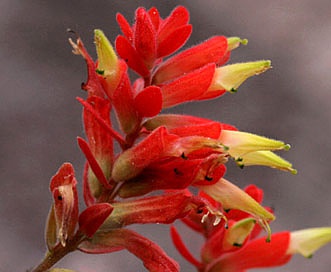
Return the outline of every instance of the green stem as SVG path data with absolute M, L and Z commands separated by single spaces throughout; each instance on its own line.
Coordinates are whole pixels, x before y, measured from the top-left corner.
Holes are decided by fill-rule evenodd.
M 65 247 L 63 247 L 61 243 L 59 243 L 51 250 L 53 251 L 48 251 L 46 255 L 39 265 L 38 265 L 30 271 L 33 272 L 44 272 L 48 271 L 48 270 L 65 256 L 71 252 L 76 250 L 80 243 L 82 242 L 84 235 L 80 233 L 76 233 L 76 235 L 70 239 L 68 239 Z

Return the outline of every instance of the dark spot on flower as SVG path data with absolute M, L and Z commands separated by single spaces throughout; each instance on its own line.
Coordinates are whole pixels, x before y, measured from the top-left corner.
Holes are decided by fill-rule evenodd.
M 196 211 L 198 213 L 196 214 L 200 214 L 203 213 L 204 209 L 203 211 L 203 207 L 198 207 Z
M 205 180 L 210 181 L 214 180 L 213 179 L 213 177 L 210 177 L 206 175 L 205 178 Z
M 230 209 L 225 209 L 223 210 L 227 213 L 230 212 Z
M 179 168 L 174 168 L 174 173 L 179 176 L 183 176 L 183 173 L 179 170 L 177 169 Z
M 130 61 L 128 59 L 124 59 L 126 60 L 124 61 L 128 63 Z
M 100 75 L 104 75 L 104 72 L 106 71 L 102 70 L 96 69 L 96 73 Z
M 233 246 L 237 247 L 241 247 L 243 245 L 238 243 L 233 243 Z
M 181 155 L 181 158 L 185 159 L 185 160 L 189 158 L 184 154 L 184 151 Z
M 63 200 L 63 197 L 60 195 L 56 198 L 61 201 Z

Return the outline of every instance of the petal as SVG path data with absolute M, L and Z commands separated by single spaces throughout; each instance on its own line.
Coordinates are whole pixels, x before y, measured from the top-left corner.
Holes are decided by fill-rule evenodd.
M 116 88 L 119 82 L 120 76 L 120 69 L 119 65 L 118 58 L 112 46 L 107 38 L 101 30 L 97 29 L 94 32 L 94 40 L 96 48 L 98 59 L 98 64 L 97 71 L 102 74 L 105 79 L 106 80 L 109 92 L 110 94 Z
M 102 169 L 95 158 L 90 150 L 88 145 L 87 142 L 82 139 L 83 138 L 78 137 L 77 141 L 79 146 L 84 154 L 87 160 L 89 165 L 87 166 L 89 167 L 88 172 L 88 177 L 87 175 L 89 187 L 94 197 L 98 198 L 102 192 L 102 185 L 104 188 L 111 189 L 113 185 L 110 185 Z M 90 172 L 91 170 L 93 173 Z
M 165 224 L 169 224 L 173 222 L 178 218 L 182 218 L 193 209 L 195 209 L 196 205 L 192 203 L 191 196 L 182 191 L 177 193 L 171 193 L 158 196 L 147 197 L 131 201 L 117 203 L 113 203 L 112 205 L 114 209 L 113 211 L 100 228 L 100 231 L 107 231 L 115 228 L 119 228 L 127 225 L 136 224 L 158 223 Z
M 132 45 L 126 38 L 122 36 L 118 36 L 115 42 L 116 50 L 119 55 L 127 64 L 130 68 L 143 77 L 148 77 L 150 73 L 148 69 L 140 56 Z
M 159 41 L 159 43 L 157 51 L 157 56 L 158 58 L 167 56 L 178 50 L 178 49 L 184 45 L 190 36 L 192 32 L 192 26 L 190 25 L 185 25 L 183 26 L 178 28 L 171 33 L 169 35 L 165 37 L 163 41 Z
M 57 242 L 57 229 L 55 213 L 54 209 L 54 205 L 52 205 L 49 212 L 46 223 L 45 234 L 45 238 L 48 250 L 51 251 L 56 244 Z
M 133 91 L 131 87 L 130 82 L 126 68 L 124 72 L 124 68 L 120 82 L 118 86 L 114 92 L 112 98 L 112 103 L 115 109 L 118 120 L 121 128 L 124 133 L 129 134 L 135 131 L 139 125 L 140 120 L 134 106 L 134 102 Z M 126 63 L 122 62 L 120 64 L 126 67 Z
M 292 254 L 299 253 L 305 257 L 312 257 L 315 251 L 316 251 L 323 246 L 331 242 L 331 227 L 323 227 L 319 228 L 313 228 L 307 229 L 291 232 L 290 237 L 290 244 L 286 254 Z
M 132 29 L 130 25 L 122 14 L 118 13 L 116 15 L 116 20 L 119 25 L 122 32 L 127 39 L 128 41 L 132 42 L 133 40 L 133 33 Z
M 93 95 L 97 96 L 104 97 L 105 93 L 103 88 L 99 80 L 98 76 L 96 72 L 96 66 L 90 55 L 87 52 L 86 48 L 85 48 L 81 39 L 77 39 L 77 42 L 75 43 L 70 39 L 69 38 L 69 42 L 73 48 L 73 53 L 78 55 L 78 54 L 82 55 L 86 62 L 87 66 L 88 74 L 88 78 L 87 83 L 83 83 L 81 88 L 87 91 L 89 95 Z
M 188 160 L 180 157 L 178 158 L 173 158 L 170 160 L 163 162 L 158 162 L 150 165 L 139 174 L 139 176 L 125 182 L 121 187 L 119 191 L 119 197 L 125 198 L 143 195 L 153 191 L 160 190 L 166 190 L 185 189 L 195 181 L 197 175 L 201 168 L 202 159 Z
M 272 236 L 271 242 L 266 242 L 265 238 L 262 238 L 251 241 L 245 245 L 242 249 L 226 254 L 225 254 L 216 260 L 207 267 L 206 271 L 211 272 L 215 272 L 219 271 L 226 272 L 235 272 L 253 268 L 258 268 L 279 266 L 284 264 L 288 262 L 291 258 L 291 256 L 286 254 L 286 250 L 289 244 L 290 236 L 289 232 L 284 232 L 280 233 L 277 233 Z
M 226 250 L 230 250 L 234 247 L 241 247 L 247 240 L 254 228 L 257 221 L 253 218 L 247 218 L 239 221 L 235 223 L 225 231 L 225 236 L 223 242 L 223 248 L 226 252 Z
M 158 68 L 156 72 L 153 77 L 153 84 L 160 84 L 168 81 L 183 75 L 197 69 L 202 67 L 210 63 L 215 63 L 217 64 L 219 60 L 223 58 L 227 51 L 227 39 L 222 36 L 215 36 L 204 42 L 198 45 L 188 49 L 170 58 L 161 64 Z
M 149 86 L 141 91 L 135 96 L 134 101 L 135 107 L 138 113 L 141 117 L 152 117 L 158 114 L 162 109 L 162 95 L 161 90 L 159 87 L 155 86 Z
M 160 114 L 156 116 L 147 120 L 143 125 L 147 130 L 151 131 L 155 129 L 160 126 L 164 126 L 172 133 L 182 137 L 195 135 L 213 138 L 219 138 L 222 129 L 231 130 L 229 129 L 236 130 L 233 126 L 227 124 L 216 122 L 212 120 L 189 115 L 171 114 Z
M 243 63 L 232 64 L 220 67 L 216 69 L 212 84 L 209 89 L 210 93 L 214 90 L 225 90 L 231 92 L 236 92 L 238 87 L 248 78 L 252 76 L 257 75 L 264 72 L 270 68 L 271 68 L 271 62 L 267 60 L 258 61 Z
M 290 146 L 281 141 L 271 139 L 261 136 L 250 133 L 238 131 L 228 130 L 222 130 L 219 140 L 226 146 L 229 148 L 228 153 L 236 159 L 240 158 L 246 154 L 250 152 L 265 150 L 283 150 L 281 149 L 289 150 Z
M 257 218 L 259 223 L 261 223 L 268 232 L 270 236 L 270 230 L 267 221 L 274 220 L 275 218 L 273 214 L 268 211 L 264 208 L 257 202 L 245 192 L 238 187 L 223 178 L 216 183 L 212 185 L 206 186 L 198 186 L 198 188 L 206 193 L 217 201 L 220 202 L 225 210 L 232 209 L 240 210 L 248 213 L 252 215 Z
M 282 158 L 274 153 L 270 151 L 256 151 L 254 152 L 250 152 L 244 155 L 238 160 L 236 161 L 237 163 L 241 168 L 245 166 L 257 165 L 261 165 L 270 167 L 282 170 L 291 172 L 293 174 L 297 174 L 297 170 L 293 168 L 291 163 Z
M 159 28 L 160 28 L 158 34 L 158 42 L 161 43 L 165 40 L 166 40 L 168 36 L 179 28 L 183 26 L 188 25 L 187 24 L 189 20 L 189 13 L 188 11 L 185 7 L 181 6 L 177 6 L 171 13 L 161 24 Z
M 131 230 L 125 229 L 117 229 L 112 231 L 96 233 L 91 240 L 83 242 L 79 247 L 80 250 L 87 253 L 103 253 L 117 251 L 124 248 L 143 261 L 145 267 L 152 272 L 158 272 L 162 271 L 167 272 L 175 272 L 179 271 L 179 265 L 172 259 L 155 243 Z
M 161 20 L 158 10 L 154 7 L 152 7 L 149 11 L 148 9 L 148 13 L 152 23 L 153 23 L 155 30 L 158 30 L 159 28 L 159 27 Z
M 203 67 L 188 73 L 167 84 L 161 86 L 163 97 L 163 108 L 171 107 L 182 103 L 191 101 L 196 100 L 205 92 L 206 92 L 211 83 L 215 69 L 215 64 L 210 64 Z
M 127 180 L 132 178 L 136 176 L 145 168 L 150 164 L 156 160 L 161 158 L 171 142 L 178 138 L 173 135 L 168 134 L 164 127 L 160 127 L 154 131 L 137 145 L 121 153 L 119 157 L 115 160 L 114 165 L 112 171 L 112 179 L 117 182 Z
M 70 163 L 64 163 L 60 168 L 56 174 L 52 177 L 50 185 L 50 189 L 53 195 L 54 205 L 54 209 L 56 221 L 57 229 L 57 237 L 61 243 L 63 247 L 65 247 L 67 239 L 71 237 L 74 233 L 78 219 L 78 195 L 76 187 L 77 182 L 75 178 L 74 169 Z
M 156 32 L 153 25 L 149 15 L 144 8 L 138 8 L 136 11 L 136 20 L 134 32 L 134 46 L 137 52 L 140 57 L 144 62 L 147 68 L 150 69 L 153 67 L 156 56 Z
M 113 207 L 108 203 L 99 203 L 89 207 L 82 212 L 79 217 L 79 231 L 83 232 L 87 237 L 91 238 L 111 213 L 113 211 Z

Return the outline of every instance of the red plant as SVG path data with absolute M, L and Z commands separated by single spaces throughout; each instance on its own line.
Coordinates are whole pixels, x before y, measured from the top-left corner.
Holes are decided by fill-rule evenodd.
M 254 267 L 268 267 L 286 263 L 294 252 L 305 250 L 311 253 L 329 240 L 330 228 L 307 231 L 311 238 L 320 235 L 320 242 L 313 247 L 300 244 L 304 239 L 302 234 L 285 232 L 271 235 L 269 222 L 275 219 L 271 210 L 260 205 L 263 192 L 253 185 L 243 190 L 223 178 L 226 171 L 226 163 L 232 158 L 241 168 L 245 165 L 262 165 L 296 173 L 291 164 L 272 152 L 290 147 L 283 142 L 240 131 L 231 125 L 193 116 L 170 114 L 160 114 L 163 109 L 187 102 L 216 98 L 227 92 L 233 92 L 249 77 L 263 72 L 270 68 L 270 60 L 224 65 L 229 59 L 231 51 L 247 41 L 236 37 L 215 36 L 199 44 L 174 55 L 186 42 L 192 30 L 187 9 L 179 5 L 166 19 L 161 18 L 156 8 L 136 10 L 135 21 L 132 27 L 120 13 L 116 17 L 123 34 L 116 38 L 116 52 L 101 30 L 95 30 L 95 41 L 98 60 L 94 61 L 87 52 L 80 38 L 76 42 L 70 41 L 74 53 L 83 56 L 87 64 L 88 80 L 81 88 L 87 92 L 87 99 L 77 98 L 83 107 L 83 120 L 86 139 L 78 137 L 78 144 L 86 158 L 83 180 L 84 200 L 86 207 L 80 214 L 78 208 L 77 183 L 72 165 L 65 162 L 51 180 L 50 188 L 54 198 L 47 222 L 46 237 L 48 252 L 45 259 L 33 271 L 46 271 L 69 252 L 77 249 L 87 253 L 107 253 L 125 249 L 140 258 L 149 271 L 179 271 L 179 265 L 162 250 L 159 245 L 125 227 L 134 224 L 158 223 L 170 224 L 179 219 L 204 236 L 206 241 L 201 250 L 201 260 L 195 259 L 185 246 L 176 229 L 172 226 L 171 233 L 175 245 L 185 258 L 200 271 L 229 271 L 238 272 Z M 128 72 L 130 67 L 139 77 L 131 84 Z M 267 238 L 256 238 L 261 229 L 267 230 Z M 119 126 L 113 126 L 110 115 L 114 112 Z M 263 258 L 257 258 L 257 253 L 263 253 Z M 121 149 L 114 148 L 114 143 Z

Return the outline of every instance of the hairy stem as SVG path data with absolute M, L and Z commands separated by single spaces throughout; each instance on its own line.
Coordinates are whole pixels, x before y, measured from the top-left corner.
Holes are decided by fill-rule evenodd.
M 65 256 L 71 252 L 76 250 L 80 243 L 83 241 L 84 235 L 80 233 L 76 233 L 76 235 L 70 239 L 68 239 L 65 247 L 63 247 L 61 243 L 59 243 L 50 251 L 48 251 L 46 255 L 39 265 L 38 265 L 30 271 L 32 272 L 44 272 L 48 271 L 48 270 Z

